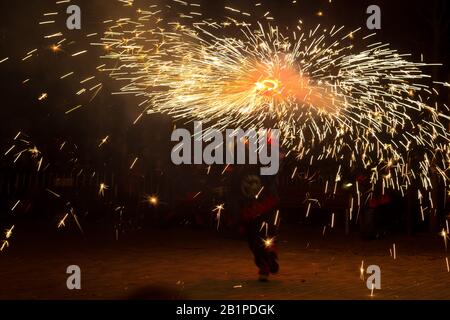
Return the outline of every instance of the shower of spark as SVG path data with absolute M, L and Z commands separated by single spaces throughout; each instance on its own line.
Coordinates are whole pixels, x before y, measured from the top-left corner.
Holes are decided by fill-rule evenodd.
M 354 193 L 350 205 L 350 219 L 358 214 L 367 200 L 379 191 L 397 190 L 404 196 L 411 185 L 417 185 L 422 219 L 436 211 L 431 194 L 434 185 L 440 180 L 448 190 L 450 156 L 448 123 L 450 119 L 448 106 L 440 101 L 439 90 L 447 90 L 450 84 L 435 82 L 422 70 L 432 64 L 414 62 L 410 54 L 403 54 L 376 40 L 376 34 L 359 35 L 363 29 L 348 30 L 340 26 L 327 26 L 323 23 L 308 29 L 300 19 L 296 26 L 282 26 L 261 3 L 256 4 L 252 14 L 230 7 L 224 7 L 227 13 L 221 21 L 214 21 L 200 12 L 199 4 L 187 1 L 171 0 L 160 6 L 149 0 L 147 8 L 139 7 L 133 1 L 118 0 L 110 4 L 121 7 L 119 16 L 103 20 L 104 32 L 86 29 L 86 42 L 75 39 L 51 21 L 40 21 L 48 47 L 56 54 L 65 55 L 70 59 L 89 56 L 93 62 L 99 62 L 90 74 L 82 74 L 76 70 L 68 70 L 56 76 L 61 81 L 74 81 L 78 86 L 66 113 L 80 112 L 103 90 L 111 85 L 104 86 L 104 75 L 116 81 L 120 87 L 113 95 L 130 95 L 139 98 L 137 123 L 147 113 L 167 113 L 175 119 L 204 121 L 204 127 L 229 128 L 241 127 L 246 129 L 268 127 L 281 129 L 281 146 L 300 161 L 292 176 L 293 181 L 303 165 L 314 166 L 330 160 L 338 167 L 335 177 L 324 181 L 325 193 L 335 195 L 340 184 Z M 345 181 L 344 173 L 359 168 L 370 183 L 368 189 L 357 181 Z M 33 158 L 40 157 L 40 151 L 31 144 L 15 155 L 17 160 L 26 152 Z M 44 14 L 44 18 L 65 12 L 64 2 L 57 1 L 53 10 Z M 37 58 L 40 49 L 25 50 L 23 61 Z M 99 141 L 98 148 L 112 142 L 107 135 Z M 43 102 L 52 94 L 44 92 L 37 99 Z M 98 194 L 103 196 L 108 187 L 102 184 Z M 18 140 L 5 154 L 19 148 Z M 307 218 L 313 203 L 308 202 Z M 7 56 L 0 63 L 11 63 Z M 319 11 L 316 15 L 323 18 L 325 12 Z M 133 158 L 130 170 L 139 158 Z
M 4 251 L 5 248 L 9 247 L 9 240 L 12 236 L 13 231 L 15 227 L 14 225 L 10 228 L 5 230 L 5 236 L 4 240 L 2 240 L 0 248 L 0 252 Z
M 269 248 L 273 247 L 275 240 L 275 238 L 266 238 L 268 239 L 263 239 L 264 246 L 267 248 Z
M 294 30 L 286 31 L 271 19 L 265 22 L 253 21 L 250 16 L 232 8 L 225 8 L 235 14 L 245 16 L 246 21 L 228 17 L 222 23 L 204 19 L 199 21 L 180 14 L 180 22 L 163 19 L 160 11 L 153 5 L 151 10 L 137 10 L 138 18 L 125 17 L 104 23 L 107 28 L 98 43 L 90 43 L 105 48 L 106 52 L 100 57 L 103 62 L 99 70 L 121 83 L 121 90 L 115 94 L 136 96 L 142 100 L 141 106 L 148 113 L 166 113 L 177 119 L 200 120 L 219 129 L 238 127 L 248 128 L 273 127 L 281 129 L 282 146 L 311 165 L 318 161 L 331 160 L 350 169 L 360 167 L 369 173 L 373 192 L 376 185 L 381 185 L 382 194 L 390 187 L 404 193 L 414 181 L 418 181 L 426 192 L 432 190 L 432 174 L 439 175 L 446 184 L 449 180 L 447 173 L 450 160 L 449 137 L 446 122 L 449 118 L 447 105 L 437 103 L 437 86 L 449 86 L 443 83 L 435 83 L 421 70 L 430 64 L 408 61 L 409 54 L 401 54 L 382 43 L 369 41 L 375 34 L 363 35 L 358 42 L 356 35 L 362 28 L 346 32 L 343 27 L 333 26 L 329 28 L 319 25 L 307 31 L 300 22 Z M 348 188 L 358 188 L 357 183 L 347 182 Z M 335 188 L 340 180 L 338 172 Z
M 65 227 L 65 223 L 67 218 L 69 215 L 67 212 L 64 216 L 59 222 L 57 227 L 60 228 Z
M 104 197 L 105 190 L 108 190 L 109 189 L 109 185 L 108 187 L 105 183 L 101 183 L 99 186 L 99 188 L 98 195 Z
M 217 205 L 213 211 L 214 212 L 216 213 L 217 229 L 219 229 L 221 218 L 222 212 L 224 209 L 224 204 L 219 204 L 221 205 Z

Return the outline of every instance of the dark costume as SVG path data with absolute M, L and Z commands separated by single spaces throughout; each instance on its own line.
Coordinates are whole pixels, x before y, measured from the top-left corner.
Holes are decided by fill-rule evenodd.
M 249 247 L 253 254 L 255 259 L 255 263 L 259 269 L 260 276 L 267 277 L 270 273 L 274 274 L 278 272 L 279 267 L 277 262 L 278 256 L 276 244 L 276 239 L 279 222 L 279 218 L 277 212 L 278 202 L 279 202 L 276 190 L 276 176 L 259 176 L 255 171 L 244 170 L 240 175 L 240 189 L 242 197 L 241 199 L 240 214 L 242 228 L 241 229 L 247 239 Z

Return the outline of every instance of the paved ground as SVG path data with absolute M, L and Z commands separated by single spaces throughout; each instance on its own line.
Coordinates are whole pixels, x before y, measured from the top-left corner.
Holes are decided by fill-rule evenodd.
M 360 241 L 356 234 L 348 237 L 335 233 L 322 235 L 322 230 L 309 230 L 295 229 L 283 230 L 280 240 L 281 254 L 281 272 L 268 283 L 256 282 L 256 271 L 249 251 L 244 241 L 212 232 L 179 229 L 155 232 L 116 242 L 110 242 L 72 237 L 52 236 L 52 241 L 42 240 L 43 235 L 30 239 L 12 240 L 10 248 L 0 254 L 0 299 L 175 299 L 179 298 L 190 299 L 450 299 L 450 275 L 447 271 L 444 246 L 441 239 L 422 236 L 389 238 L 372 242 Z M 382 278 L 382 287 L 372 298 L 364 282 L 360 278 L 360 267 L 363 259 L 365 266 L 375 264 L 381 266 Z M 82 272 L 82 291 L 70 291 L 66 289 L 66 267 L 73 264 L 80 265 Z M 395 241 L 397 259 L 390 256 L 390 249 Z

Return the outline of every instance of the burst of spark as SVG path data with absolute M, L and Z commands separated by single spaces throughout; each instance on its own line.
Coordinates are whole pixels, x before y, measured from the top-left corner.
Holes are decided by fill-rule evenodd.
M 15 147 L 15 145 L 12 145 L 4 154 L 5 156 L 9 154 Z
M 83 50 L 78 52 L 77 52 L 73 54 L 72 53 L 72 57 L 75 57 L 83 54 L 87 52 L 87 50 Z
M 269 248 L 273 247 L 275 241 L 275 237 L 271 237 L 273 238 L 269 238 L 263 239 L 263 241 L 265 248 Z
M 137 156 L 132 163 L 129 169 L 132 170 L 134 167 L 139 158 Z
M 105 189 L 106 190 L 110 189 L 108 188 L 110 187 L 105 184 L 106 183 L 101 183 L 99 187 L 98 195 L 100 196 L 104 196 Z
M 274 221 L 274 226 L 277 226 L 279 221 L 279 215 L 280 211 L 278 210 L 277 209 Z
M 422 59 L 417 63 L 406 60 L 408 55 L 399 53 L 383 43 L 370 43 L 372 34 L 361 37 L 359 51 L 353 45 L 361 28 L 347 32 L 343 27 L 334 26 L 330 29 L 319 26 L 306 31 L 300 18 L 295 31 L 283 34 L 273 21 L 270 25 L 257 21 L 239 21 L 231 17 L 226 23 L 192 20 L 198 13 L 193 11 L 190 4 L 184 1 L 177 1 L 181 6 L 183 21 L 167 22 L 161 7 L 153 11 L 134 9 L 133 16 L 137 11 L 138 19 L 126 17 L 104 21 L 107 26 L 105 33 L 90 33 L 85 36 L 91 38 L 98 36 L 98 40 L 91 43 L 108 49 L 102 56 L 106 61 L 96 69 L 100 72 L 106 72 L 113 78 L 125 82 L 119 94 L 130 94 L 145 98 L 143 105 L 148 113 L 163 112 L 178 118 L 199 118 L 212 122 L 216 121 L 218 127 L 256 127 L 268 120 L 282 130 L 282 144 L 302 159 L 309 153 L 309 161 L 333 159 L 337 162 L 346 159 L 351 167 L 359 160 L 365 168 L 375 168 L 372 184 L 382 179 L 383 188 L 397 188 L 403 194 L 415 178 L 426 189 L 431 188 L 430 167 L 435 166 L 446 182 L 448 162 L 444 161 L 444 166 L 422 161 L 418 169 L 406 166 L 411 149 L 426 147 L 427 151 L 419 152 L 424 158 L 428 151 L 447 160 L 450 155 L 437 152 L 439 146 L 449 142 L 449 132 L 440 120 L 449 118 L 437 106 L 428 104 L 429 96 L 437 93 L 436 89 L 424 83 L 428 77 L 421 69 L 427 65 Z M 415 116 L 423 111 L 430 112 L 430 119 L 414 123 Z M 239 8 L 228 7 L 227 11 L 245 16 L 251 16 Z M 63 36 L 61 32 L 52 31 L 44 38 L 52 39 Z M 80 50 L 72 55 L 92 54 L 93 50 Z M 222 36 L 229 29 L 239 29 L 229 33 L 241 36 Z M 269 11 L 265 12 L 263 19 L 273 19 Z M 118 1 L 129 6 L 134 5 L 132 1 Z M 312 154 L 320 149 L 325 151 L 318 156 Z M 36 53 L 34 49 L 27 53 L 27 58 Z M 62 42 L 52 42 L 59 48 Z M 449 84 L 433 82 L 444 87 Z M 324 16 L 321 9 L 316 15 Z M 148 17 L 154 17 L 155 25 Z
M 57 227 L 60 228 L 65 227 L 65 222 L 69 214 L 67 212 L 64 217 L 60 220 Z
M 427 76 L 420 69 L 427 64 L 407 61 L 403 55 L 380 43 L 368 43 L 364 49 L 355 52 L 353 45 L 345 42 L 350 39 L 355 40 L 360 28 L 343 34 L 343 28 L 334 28 L 329 32 L 318 26 L 307 33 L 300 24 L 294 34 L 282 34 L 277 27 L 267 27 L 259 22 L 252 24 L 206 22 L 189 24 L 174 23 L 170 32 L 161 31 L 145 23 L 135 23 L 130 17 L 117 23 L 122 32 L 106 32 L 100 43 L 109 48 L 104 58 L 111 61 L 111 66 L 101 67 L 115 79 L 128 82 L 119 93 L 145 97 L 147 113 L 162 112 L 178 118 L 201 118 L 210 122 L 217 121 L 216 127 L 249 125 L 255 127 L 269 120 L 282 130 L 282 145 L 304 156 L 304 150 L 310 152 L 321 147 L 327 152 L 318 157 L 310 157 L 310 161 L 332 159 L 339 161 L 348 155 L 353 155 L 349 162 L 351 166 L 358 160 L 355 155 L 361 155 L 365 167 L 379 163 L 375 170 L 385 169 L 391 171 L 384 175 L 375 174 L 372 180 L 385 179 L 384 184 L 403 190 L 400 179 L 409 180 L 413 172 L 408 168 L 400 173 L 396 164 L 406 163 L 407 152 L 400 153 L 401 146 L 426 145 L 434 152 L 439 141 L 449 141 L 449 135 L 439 120 L 444 114 L 427 105 L 422 95 L 431 90 L 421 83 Z M 433 116 L 433 121 L 424 120 L 419 127 L 412 122 L 413 114 L 427 109 Z M 216 29 L 239 28 L 243 37 L 220 37 Z M 421 180 L 428 185 L 429 170 L 422 170 Z M 228 7 L 230 12 L 242 13 L 239 9 Z M 335 191 L 341 176 L 336 174 Z M 361 39 L 371 41 L 367 35 Z M 411 129 L 418 131 L 410 136 Z M 263 16 L 269 18 L 269 11 Z M 353 145 L 347 141 L 357 141 Z M 429 143 L 426 138 L 433 137 Z
M 153 195 L 154 196 L 149 196 L 148 199 L 147 198 L 149 204 L 153 206 L 157 206 L 159 202 L 159 200 L 157 196 Z
M 98 146 L 99 148 L 105 144 L 105 142 L 106 144 L 109 138 L 109 136 L 104 137 L 106 138 L 101 139 L 100 144 Z
M 0 252 L 2 252 L 5 248 L 9 247 L 9 242 L 7 240 L 3 240 L 2 242 L 2 246 L 0 248 Z
M 61 49 L 59 45 L 52 45 L 50 48 L 52 51 L 56 53 L 57 52 L 61 51 Z
M 220 224 L 221 216 L 222 212 L 224 209 L 224 204 L 219 204 L 221 205 L 217 205 L 213 211 L 214 212 L 216 213 L 217 229 L 218 231 Z
M 14 230 L 15 226 L 13 225 L 10 229 L 6 229 L 5 232 L 5 238 L 7 239 L 11 238 L 13 230 Z
M 37 167 L 37 171 L 39 172 L 41 168 L 43 160 L 42 156 L 38 162 Z
M 11 211 L 14 211 L 21 201 L 22 200 L 18 200 L 13 206 L 11 209 Z
M 198 192 L 194 195 L 193 199 L 197 198 L 201 193 L 202 192 Z
M 306 213 L 306 218 L 310 217 L 309 216 L 310 211 L 311 207 L 311 202 L 309 202 L 308 205 Z
M 41 153 L 37 148 L 35 145 L 33 148 L 29 148 L 27 151 L 30 153 L 32 158 L 38 158 Z
M 46 189 L 47 193 L 48 192 L 54 196 L 58 198 L 62 198 L 60 197 L 62 196 L 57 193 L 49 189 Z
M 222 175 L 224 175 L 226 171 L 227 171 L 230 165 L 228 163 L 223 170 L 221 174 Z
M 41 101 L 45 100 L 48 96 L 48 94 L 46 93 L 42 93 L 38 98 L 39 101 Z
M 264 189 L 264 186 L 262 186 L 258 192 L 255 197 L 255 199 L 258 199 L 259 198 L 261 194 Z

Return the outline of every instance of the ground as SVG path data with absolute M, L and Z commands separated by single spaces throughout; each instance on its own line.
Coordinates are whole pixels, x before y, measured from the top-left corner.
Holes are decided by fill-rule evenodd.
M 10 247 L 0 254 L 0 299 L 450 299 L 450 277 L 445 260 L 445 250 L 442 238 L 429 236 L 391 236 L 380 240 L 362 241 L 356 233 L 346 236 L 337 231 L 323 235 L 320 229 L 284 227 L 281 231 L 279 244 L 281 250 L 280 261 L 281 271 L 267 283 L 256 282 L 257 273 L 250 254 L 245 242 L 238 238 L 212 231 L 181 228 L 144 232 L 139 235 L 125 237 L 116 241 L 103 236 L 92 237 L 75 235 L 67 236 L 55 234 L 30 238 L 18 234 L 11 241 Z M 375 290 L 373 298 L 361 277 L 360 268 L 363 260 L 365 265 L 380 265 L 382 290 Z M 79 265 L 82 273 L 82 290 L 69 291 L 66 286 L 66 268 L 70 265 Z M 396 248 L 396 259 L 392 258 L 390 250 L 395 242 Z

